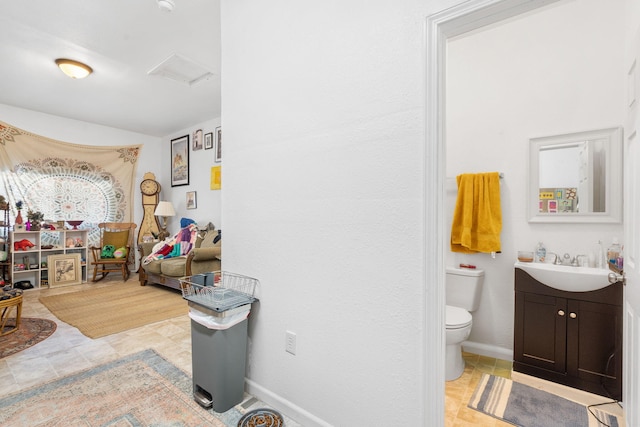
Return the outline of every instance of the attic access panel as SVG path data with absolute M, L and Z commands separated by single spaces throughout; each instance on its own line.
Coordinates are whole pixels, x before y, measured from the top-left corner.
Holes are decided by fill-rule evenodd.
M 201 65 L 187 58 L 178 54 L 173 54 L 149 71 L 147 75 L 154 76 L 158 76 L 191 86 L 201 81 L 208 79 L 213 76 L 213 73 Z

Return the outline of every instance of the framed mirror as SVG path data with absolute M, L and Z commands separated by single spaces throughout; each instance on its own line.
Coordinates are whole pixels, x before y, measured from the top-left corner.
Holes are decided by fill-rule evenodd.
M 530 139 L 529 195 L 528 200 L 529 223 L 620 223 L 622 219 L 622 127 L 604 129 Z

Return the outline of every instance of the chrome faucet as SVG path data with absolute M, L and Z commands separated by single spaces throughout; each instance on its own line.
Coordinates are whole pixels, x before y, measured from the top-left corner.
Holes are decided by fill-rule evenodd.
M 548 252 L 547 255 L 549 256 L 553 255 L 554 258 L 552 264 L 561 264 L 561 261 L 557 254 L 553 252 Z

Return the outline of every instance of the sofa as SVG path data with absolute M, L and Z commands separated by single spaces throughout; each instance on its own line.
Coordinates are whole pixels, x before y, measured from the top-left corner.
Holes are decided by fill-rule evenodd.
M 212 271 L 219 271 L 221 267 L 221 236 L 219 231 L 210 223 L 206 229 L 197 231 L 195 242 L 186 255 L 155 259 L 148 261 L 148 257 L 154 254 L 154 247 L 158 248 L 158 242 L 141 242 L 138 247 L 141 256 L 140 261 L 139 275 L 140 285 L 144 286 L 149 283 L 153 283 L 180 290 L 180 278 Z

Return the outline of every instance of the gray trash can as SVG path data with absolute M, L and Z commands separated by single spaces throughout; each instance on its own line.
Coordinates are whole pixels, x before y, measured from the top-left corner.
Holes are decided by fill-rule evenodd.
M 253 302 L 258 301 L 253 296 L 258 280 L 248 277 L 226 272 L 213 272 L 181 278 L 181 286 L 184 298 L 188 300 L 191 323 L 193 385 L 194 398 L 200 405 L 218 412 L 224 412 L 243 401 L 244 393 L 244 381 L 246 362 L 248 316 Z

